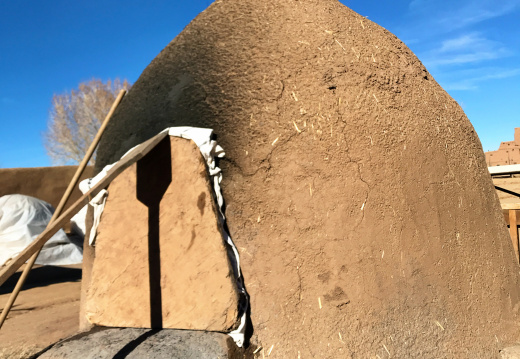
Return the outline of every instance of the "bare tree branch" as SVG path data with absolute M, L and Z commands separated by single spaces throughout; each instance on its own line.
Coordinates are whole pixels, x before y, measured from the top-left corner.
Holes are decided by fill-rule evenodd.
M 94 79 L 80 84 L 78 89 L 65 94 L 53 95 L 47 130 L 43 135 L 45 148 L 53 164 L 70 164 L 79 163 L 82 159 L 121 88 L 128 90 L 131 86 L 127 80 L 109 80 L 105 83 L 98 79 Z M 91 165 L 95 160 L 95 154 L 91 160 Z

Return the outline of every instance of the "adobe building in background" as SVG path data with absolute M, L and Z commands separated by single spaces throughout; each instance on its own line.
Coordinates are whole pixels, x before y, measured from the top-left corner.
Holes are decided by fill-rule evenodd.
M 520 128 L 515 128 L 514 139 L 513 141 L 501 142 L 498 150 L 485 152 L 487 166 L 513 165 L 520 163 Z
M 18 168 L 0 168 L 0 197 L 12 194 L 22 194 L 40 199 L 50 203 L 53 207 L 57 207 L 77 169 L 77 166 L 52 166 L 48 167 Z M 65 209 L 81 197 L 81 191 L 78 188 L 74 189 Z M 80 177 L 80 181 L 93 176 L 93 166 L 88 166 Z

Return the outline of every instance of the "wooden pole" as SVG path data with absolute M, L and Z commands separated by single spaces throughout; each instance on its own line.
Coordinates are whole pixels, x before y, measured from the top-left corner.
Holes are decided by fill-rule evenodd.
M 103 122 L 82 161 L 78 167 L 77 170 L 53 215 L 47 227 L 48 228 L 53 225 L 56 220 L 61 214 L 72 192 L 76 187 L 81 176 L 84 170 L 91 158 L 106 128 L 109 121 L 115 110 L 127 92 L 125 90 L 121 90 L 118 95 Z M 18 295 L 43 246 L 48 239 L 38 247 L 36 252 L 32 255 L 20 277 L 0 316 L 0 329 L 1 329 L 6 319 L 8 314 Z
M 517 210 L 513 209 L 514 210 L 509 210 L 509 216 L 510 234 L 513 245 L 515 256 L 517 263 L 520 263 L 520 259 L 519 244 L 518 239 L 517 218 Z

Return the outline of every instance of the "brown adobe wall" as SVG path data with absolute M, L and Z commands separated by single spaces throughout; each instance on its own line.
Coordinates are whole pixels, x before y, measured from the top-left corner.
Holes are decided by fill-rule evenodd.
M 21 194 L 31 196 L 46 201 L 56 208 L 61 199 L 76 171 L 77 166 L 57 166 L 55 167 L 17 168 L 12 168 L 0 169 L 0 197 L 9 194 Z M 75 202 L 82 194 L 77 187 L 73 192 L 68 202 L 67 206 Z M 81 178 L 81 180 L 92 176 L 93 168 L 89 166 L 85 170 Z
M 228 226 L 239 250 L 247 289 L 251 297 L 252 341 L 279 358 L 363 358 L 367 357 L 426 358 L 496 358 L 501 347 L 519 341 L 520 276 L 478 136 L 458 104 L 439 86 L 412 52 L 391 33 L 333 0 L 224 0 L 216 2 L 201 14 L 150 63 L 117 110 L 99 147 L 97 169 L 117 159 L 127 150 L 168 126 L 187 125 L 213 128 L 228 156 L 220 162 L 224 175 L 223 185 Z
M 514 137 L 514 141 L 508 141 L 500 143 L 498 150 L 485 152 L 486 162 L 488 166 L 493 166 L 512 165 L 520 163 L 520 128 L 515 128 Z
M 489 151 L 485 153 L 486 160 L 487 166 L 498 166 L 520 164 L 520 146 L 515 148 L 507 149 L 500 149 L 496 151 Z

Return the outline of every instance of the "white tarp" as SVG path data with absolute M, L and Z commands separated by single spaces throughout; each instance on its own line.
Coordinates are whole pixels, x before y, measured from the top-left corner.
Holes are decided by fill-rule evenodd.
M 510 165 L 494 166 L 488 167 L 488 170 L 491 175 L 507 175 L 520 173 L 520 165 L 516 164 L 514 165 Z
M 0 197 L 0 266 L 4 264 L 10 259 L 14 258 L 34 240 L 38 235 L 44 231 L 52 216 L 54 209 L 50 204 L 46 202 L 33 197 L 16 194 Z M 47 265 L 67 265 L 82 263 L 82 247 L 71 242 L 63 230 L 60 230 L 46 243 L 36 261 L 36 264 Z
M 222 173 L 220 168 L 216 166 L 215 158 L 221 158 L 225 156 L 223 148 L 218 145 L 216 141 L 212 139 L 213 129 L 189 127 L 170 127 L 161 132 L 167 132 L 169 136 L 179 137 L 193 140 L 199 148 L 206 162 L 212 182 L 219 209 L 219 220 L 226 221 L 222 210 L 223 204 L 223 198 L 220 187 L 222 179 Z M 240 261 L 238 252 L 229 234 L 224 229 L 222 234 L 228 251 L 228 255 L 234 270 L 237 285 L 241 294 L 240 307 L 239 308 L 241 315 L 239 327 L 235 330 L 229 333 L 238 346 L 242 347 L 245 339 L 246 321 L 247 310 L 249 305 L 249 298 L 246 292 L 240 268 Z M 102 190 L 90 203 L 94 208 L 94 223 L 90 233 L 89 244 L 94 245 L 96 231 L 105 203 L 108 192 Z M 82 181 L 79 186 L 81 191 L 85 193 L 103 178 L 107 173 L 117 162 L 106 166 L 98 175 L 93 178 Z M 127 152 L 121 159 L 122 159 L 140 146 L 138 145 Z M 82 221 L 78 217 L 77 222 Z

